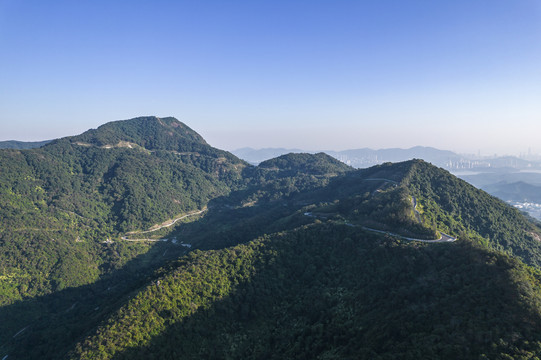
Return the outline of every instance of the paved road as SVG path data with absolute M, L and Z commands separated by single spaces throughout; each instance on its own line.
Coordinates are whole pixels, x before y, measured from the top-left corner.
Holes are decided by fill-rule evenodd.
M 440 232 L 440 234 L 441 234 L 439 239 L 430 240 L 413 238 L 407 237 L 394 233 L 386 231 L 379 230 L 361 226 L 361 228 L 368 231 L 380 233 L 385 234 L 403 239 L 410 241 L 416 241 L 430 243 L 436 243 L 453 242 L 457 240 L 456 238 L 452 237 L 451 236 Z M 355 226 L 354 225 L 346 223 L 346 225 L 353 226 Z
M 421 239 L 408 237 L 397 234 L 392 232 L 375 229 L 359 225 L 355 225 L 348 222 L 344 222 L 346 226 L 355 227 L 360 227 L 364 230 L 379 233 L 388 235 L 402 239 L 410 241 L 416 241 L 430 243 L 438 243 L 453 242 L 457 240 L 457 239 L 449 235 L 440 232 L 440 238 L 431 240 Z
M 399 185 L 398 184 L 398 182 L 396 182 L 396 181 L 384 178 L 366 178 L 361 180 L 368 181 L 384 181 Z
M 19 331 L 14 335 L 13 336 L 12 338 L 15 338 L 26 330 L 30 325 L 29 325 L 25 327 Z
M 120 238 L 125 241 L 138 242 L 144 241 L 155 242 L 163 241 L 167 241 L 169 240 L 165 238 L 163 239 L 156 239 L 146 238 L 134 239 L 130 239 L 125 236 L 124 236 Z
M 438 242 L 453 242 L 457 240 L 456 238 L 452 237 L 451 236 L 440 232 L 440 233 L 442 236 L 440 241 Z
M 154 229 L 145 231 L 135 232 L 130 232 L 125 235 L 131 235 L 144 234 L 154 232 L 164 228 L 169 227 L 173 225 L 180 220 L 181 220 L 187 217 L 198 215 L 208 210 L 209 209 L 205 208 L 204 209 L 181 216 L 172 220 L 172 222 L 162 225 Z M 165 241 L 168 239 L 130 239 L 126 236 L 124 236 L 120 239 L 127 241 Z

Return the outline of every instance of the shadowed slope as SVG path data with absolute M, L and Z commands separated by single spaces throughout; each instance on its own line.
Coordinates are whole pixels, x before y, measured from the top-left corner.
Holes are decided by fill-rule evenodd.
M 341 226 L 322 224 L 266 238 L 220 251 L 194 253 L 174 266 L 161 278 L 150 284 L 77 348 L 72 358 L 116 359 L 221 358 L 241 359 L 252 358 L 291 359 L 336 358 L 383 359 L 390 356 L 411 359 L 455 358 L 476 359 L 484 354 L 490 358 L 507 355 L 516 358 L 527 358 L 541 349 L 538 339 L 541 334 L 539 275 L 511 258 L 467 243 L 436 245 L 421 245 L 382 238 Z

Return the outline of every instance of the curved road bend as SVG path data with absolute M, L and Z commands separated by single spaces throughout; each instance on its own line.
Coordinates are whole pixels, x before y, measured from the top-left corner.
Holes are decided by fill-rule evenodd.
M 441 232 L 439 233 L 441 234 L 439 239 L 430 240 L 413 238 L 407 237 L 394 233 L 386 231 L 374 229 L 362 226 L 360 227 L 364 230 L 385 234 L 402 239 L 410 241 L 416 241 L 430 243 L 438 243 L 453 242 L 457 240 L 457 239 L 449 235 L 445 234 Z M 356 226 L 351 224 L 346 224 L 346 225 L 351 226 Z
M 397 184 L 400 184 L 396 181 L 384 178 L 366 178 L 361 180 L 368 181 L 384 181 L 399 185 Z
M 173 225 L 180 220 L 191 216 L 198 215 L 208 210 L 208 208 L 207 208 L 202 209 L 202 210 L 190 213 L 174 219 L 172 222 L 164 225 L 162 225 L 154 229 L 145 231 L 137 232 L 132 232 L 125 234 L 127 235 L 131 235 L 144 234 L 154 232 Z M 126 236 L 122 236 L 121 239 L 127 241 L 150 241 L 154 242 L 159 241 L 164 241 L 168 239 L 130 239 Z
M 444 233 L 440 232 L 440 238 L 432 240 L 421 239 L 415 238 L 406 237 L 398 234 L 387 231 L 379 230 L 359 225 L 355 225 L 348 222 L 344 225 L 352 227 L 360 227 L 364 230 L 388 235 L 402 239 L 410 241 L 416 241 L 430 243 L 438 243 L 453 242 L 457 240 L 457 238 L 451 236 Z

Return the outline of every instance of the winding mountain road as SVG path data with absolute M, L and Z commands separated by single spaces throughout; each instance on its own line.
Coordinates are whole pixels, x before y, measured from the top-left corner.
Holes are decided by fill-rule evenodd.
M 414 238 L 407 237 L 394 233 L 386 231 L 360 226 L 363 230 L 380 233 L 388 235 L 402 239 L 410 241 L 416 241 L 430 243 L 438 243 L 453 242 L 457 240 L 457 239 L 449 235 L 440 232 L 440 238 L 438 239 L 430 240 Z M 346 225 L 354 226 L 356 225 L 346 223 Z
M 392 183 L 397 185 L 400 184 L 396 181 L 390 179 L 382 178 L 366 178 L 361 180 L 368 181 L 383 181 Z
M 346 221 L 346 226 L 356 227 L 360 227 L 364 230 L 379 233 L 388 235 L 402 239 L 410 241 L 416 241 L 428 243 L 440 243 L 453 242 L 458 239 L 440 231 L 440 237 L 437 239 L 430 240 L 407 237 L 391 232 L 387 231 L 379 230 L 359 225 L 355 225 L 350 223 Z M 422 219 L 420 213 L 417 209 L 417 201 L 416 197 L 412 196 L 412 204 L 415 217 L 418 223 L 422 224 Z M 363 181 L 381 181 L 398 185 L 396 181 L 384 178 L 367 178 Z M 379 186 L 373 193 L 373 195 L 381 189 Z M 314 216 L 312 213 L 305 213 L 305 215 Z
M 180 220 L 189 217 L 193 216 L 198 215 L 208 210 L 208 208 L 201 209 L 203 210 L 190 213 L 184 215 L 174 219 L 169 223 L 165 223 L 161 225 L 156 228 L 150 230 L 135 232 L 131 232 L 127 233 L 126 236 L 121 237 L 122 240 L 129 241 L 149 241 L 154 242 L 161 241 L 165 241 L 168 239 L 128 239 L 127 235 L 133 235 L 150 233 L 169 227 L 173 225 Z

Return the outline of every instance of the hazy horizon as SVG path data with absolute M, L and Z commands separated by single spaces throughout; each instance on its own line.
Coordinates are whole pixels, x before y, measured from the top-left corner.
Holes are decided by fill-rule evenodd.
M 506 0 L 437 2 L 421 1 L 327 1 L 258 3 L 245 1 L 233 2 L 138 1 L 124 2 L 14 1 L 0 0 L 0 47 L 5 55 L 0 57 L 0 140 L 38 141 L 78 134 L 107 122 L 147 115 L 176 117 L 202 135 L 212 145 L 226 150 L 273 147 L 338 150 L 361 148 L 409 148 L 420 145 L 470 154 L 508 154 L 541 153 L 541 66 L 541 2 L 534 0 L 511 2 Z
M 202 135 L 203 137 L 211 146 L 232 152 L 246 148 L 249 148 L 254 150 L 277 149 L 285 149 L 290 150 L 311 152 L 326 151 L 334 151 L 338 152 L 348 150 L 364 149 L 379 150 L 397 149 L 406 150 L 418 147 L 432 148 L 445 151 L 451 151 L 460 155 L 469 155 L 485 157 L 500 156 L 537 156 L 541 155 L 540 153 L 536 153 L 530 148 L 517 153 L 504 153 L 484 152 L 480 149 L 471 152 L 461 151 L 454 149 L 419 144 L 415 145 L 402 147 L 398 146 L 378 147 L 362 146 L 338 148 L 326 148 L 322 147 L 318 148 L 305 148 L 297 146 L 248 146 L 250 145 L 242 146 L 220 147 L 213 143 L 203 134 L 196 129 L 191 128 Z M 81 133 L 91 129 L 87 129 L 78 133 L 77 133 L 55 137 L 33 140 L 9 139 L 0 139 L 0 141 L 11 141 L 36 142 L 52 140 L 68 136 L 78 135 Z

